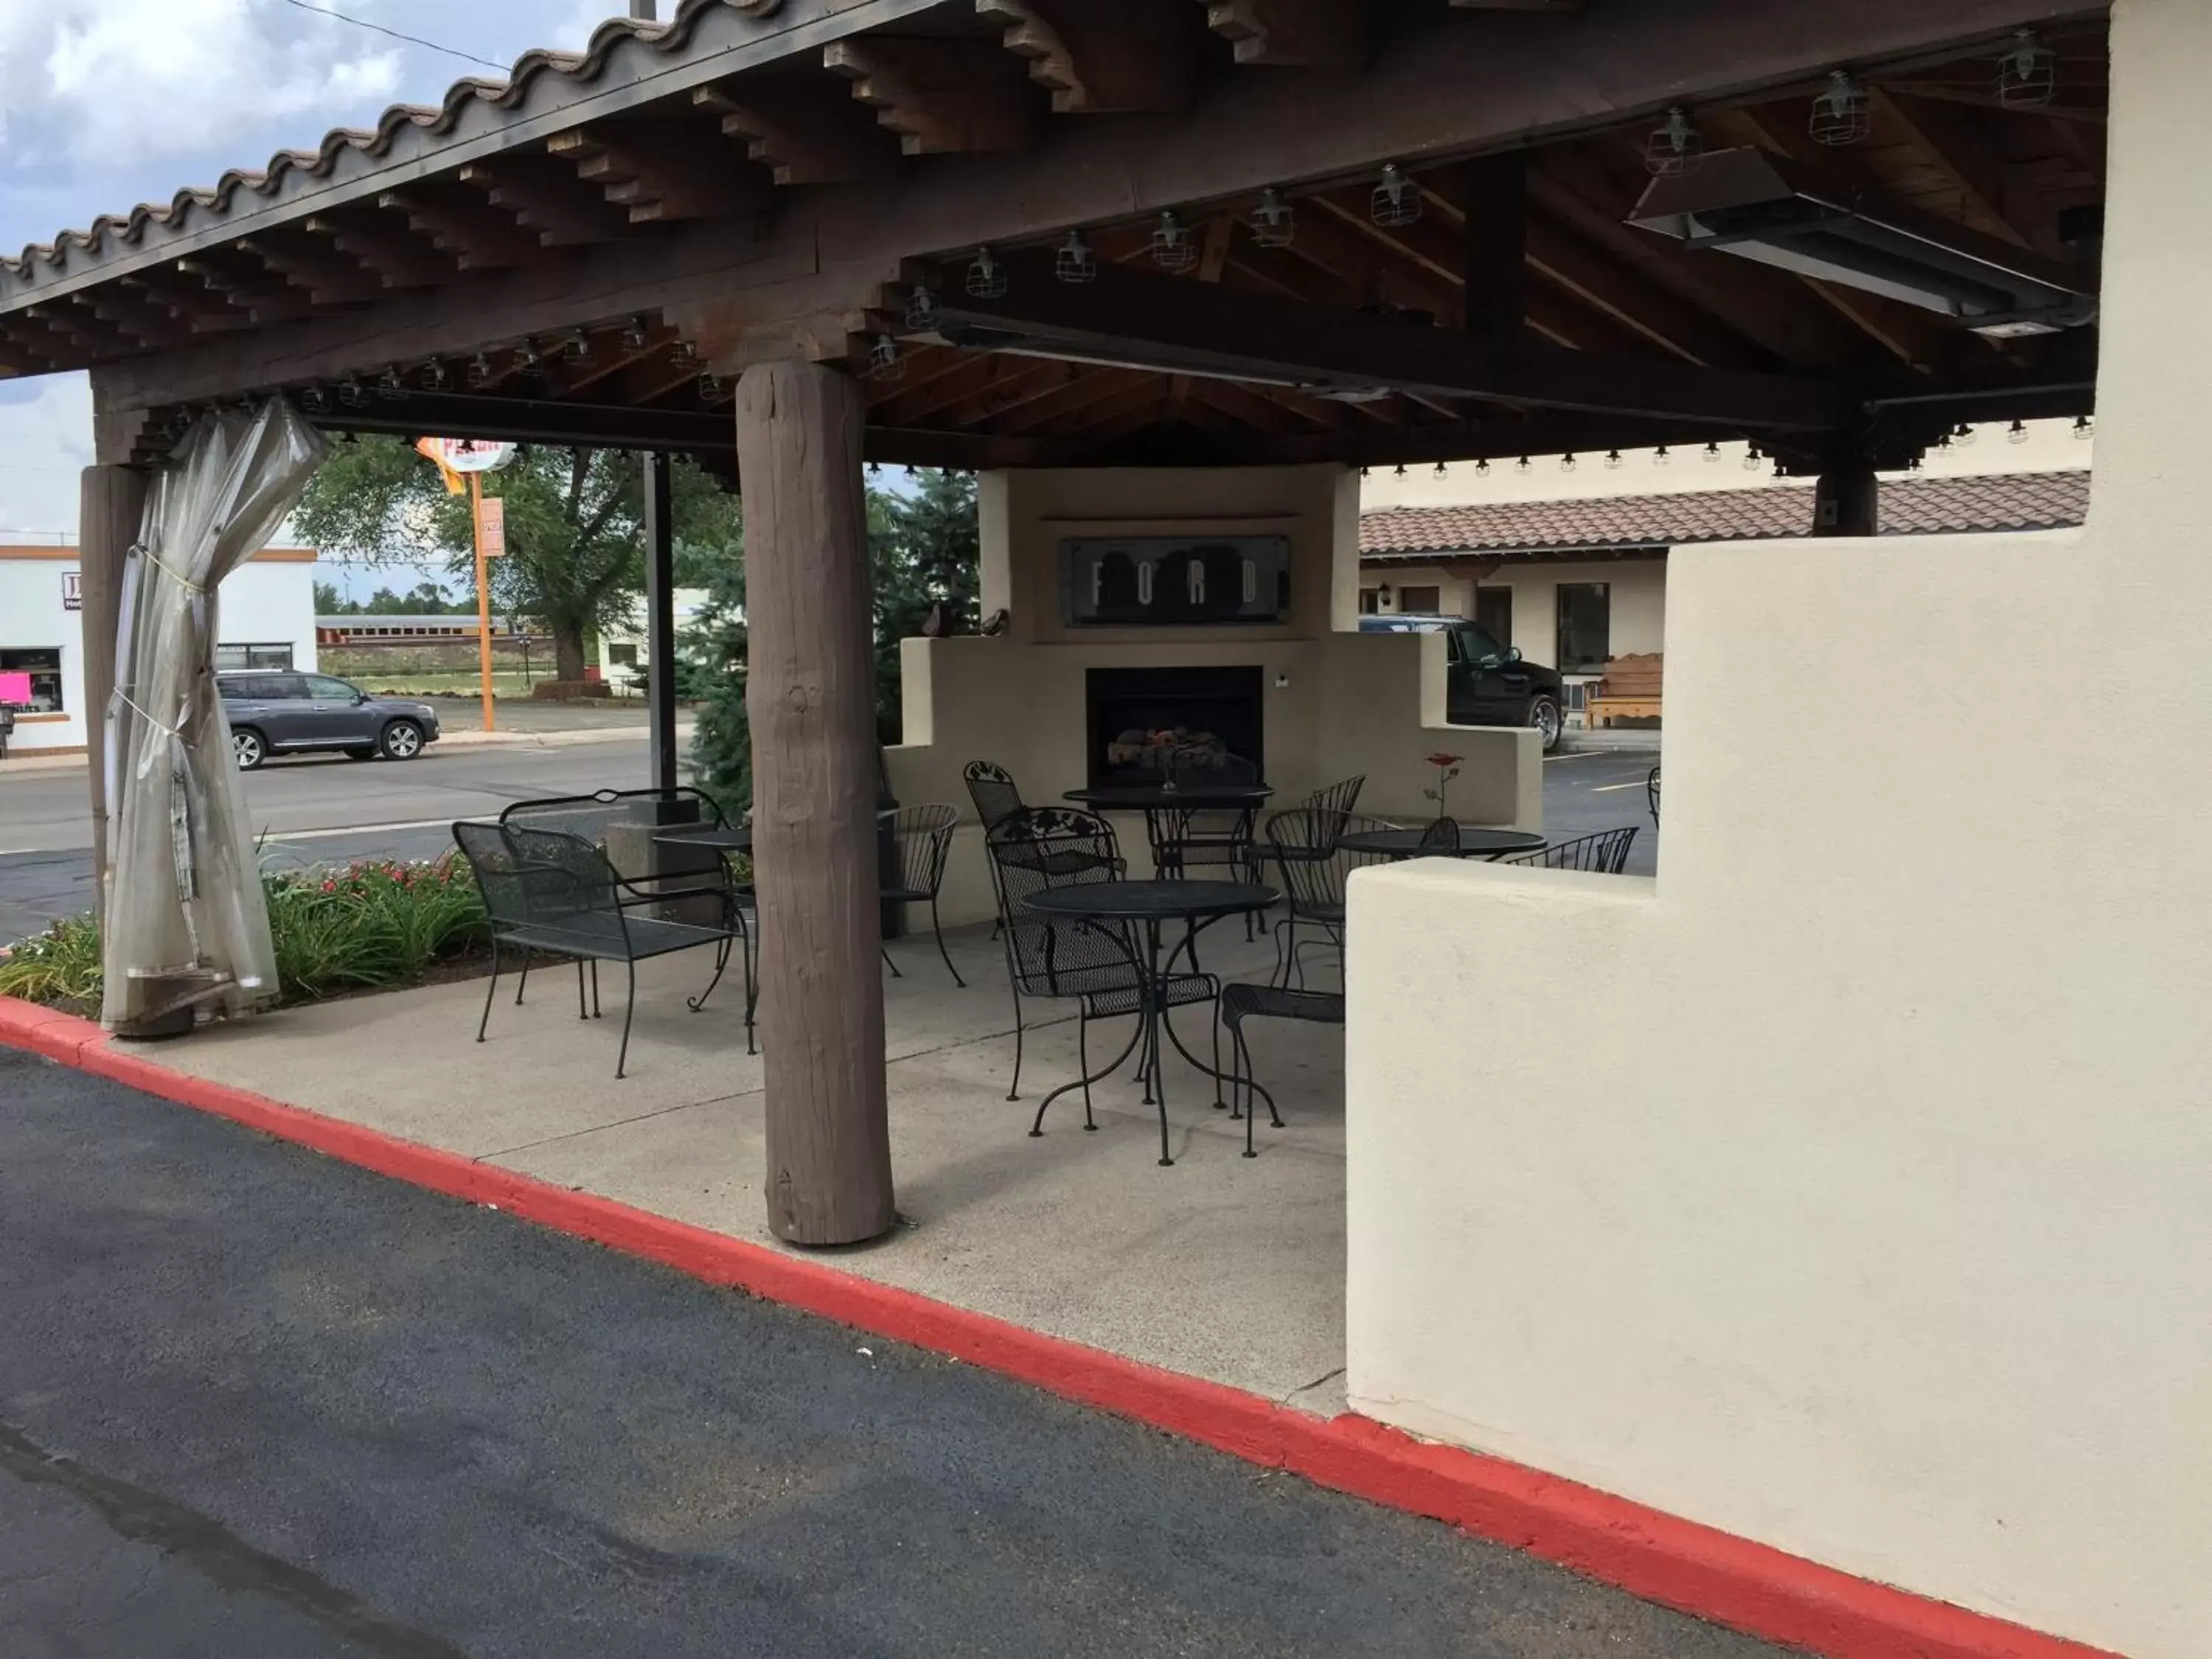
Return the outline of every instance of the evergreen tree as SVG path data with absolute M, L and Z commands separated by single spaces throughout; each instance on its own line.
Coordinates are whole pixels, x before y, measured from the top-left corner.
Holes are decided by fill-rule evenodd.
M 869 518 L 874 578 L 878 739 L 894 744 L 901 739 L 902 715 L 900 640 L 923 635 L 933 612 L 937 612 L 941 635 L 973 634 L 979 629 L 980 553 L 975 482 L 971 473 L 918 468 L 910 474 L 915 488 L 909 495 L 871 490 Z
M 712 558 L 686 558 L 686 581 L 706 589 L 707 603 L 678 636 L 678 695 L 695 700 L 697 708 L 690 751 L 692 781 L 717 801 L 734 822 L 750 809 L 752 796 L 751 749 L 745 704 L 747 635 L 744 609 L 745 589 L 741 525 L 732 523 L 733 538 Z

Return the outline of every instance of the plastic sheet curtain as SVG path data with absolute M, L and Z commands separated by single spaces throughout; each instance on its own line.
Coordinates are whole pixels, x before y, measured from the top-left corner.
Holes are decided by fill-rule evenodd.
M 215 674 L 219 583 L 268 541 L 295 503 L 325 452 L 323 439 L 280 398 L 254 410 L 209 415 L 198 420 L 150 481 L 139 538 L 129 551 L 122 576 L 115 693 L 106 715 L 110 875 L 105 905 L 103 1022 L 114 1031 L 148 1034 L 185 1029 L 201 1014 L 246 1012 L 274 999 L 277 976 L 264 895 Z

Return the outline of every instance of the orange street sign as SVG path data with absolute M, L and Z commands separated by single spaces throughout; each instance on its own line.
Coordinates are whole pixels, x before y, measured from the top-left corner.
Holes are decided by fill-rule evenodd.
M 503 501 L 498 497 L 485 496 L 479 504 L 478 539 L 484 557 L 504 556 L 506 553 Z

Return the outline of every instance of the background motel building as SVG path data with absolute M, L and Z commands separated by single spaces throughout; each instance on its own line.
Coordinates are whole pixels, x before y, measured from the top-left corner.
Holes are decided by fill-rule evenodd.
M 72 546 L 0 546 L 0 695 L 15 712 L 15 725 L 9 753 L 82 751 L 87 742 L 78 555 Z M 269 548 L 257 554 L 222 584 L 219 602 L 219 668 L 280 667 L 313 672 L 318 667 L 313 592 L 316 551 L 304 548 Z

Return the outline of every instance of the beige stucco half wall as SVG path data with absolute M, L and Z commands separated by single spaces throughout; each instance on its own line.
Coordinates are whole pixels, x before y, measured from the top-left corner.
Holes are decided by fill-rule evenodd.
M 1009 769 L 1032 805 L 1050 805 L 1086 782 L 1086 673 L 1091 668 L 1256 665 L 1263 671 L 1265 772 L 1280 805 L 1346 775 L 1365 775 L 1361 810 L 1419 821 L 1436 811 L 1420 792 L 1434 777 L 1424 757 L 1440 749 L 1465 757 L 1449 804 L 1463 822 L 1541 828 L 1541 754 L 1534 732 L 1446 726 L 1444 640 L 1439 635 L 1358 635 L 1357 629 L 1357 474 L 1334 465 L 1285 468 L 1032 471 L 985 474 L 980 488 L 983 611 L 1008 611 L 1005 634 L 902 641 L 904 741 L 886 754 L 893 790 L 902 802 L 952 802 L 963 812 L 943 894 L 945 921 L 986 920 L 993 911 L 988 871 L 961 771 L 969 761 L 990 760 Z M 1285 535 L 1291 542 L 1291 618 L 1281 625 L 1151 629 L 1070 629 L 1060 621 L 1058 556 L 1065 538 L 1195 535 Z M 1146 857 L 1140 821 L 1119 823 L 1124 852 L 1142 869 Z
M 1492 1451 L 1847 1570 L 2146 1659 L 2212 1654 L 2212 489 L 2200 438 L 2212 370 L 2211 6 L 2200 0 L 2118 0 L 2096 496 L 2084 529 L 2025 536 L 1686 548 L 1670 561 L 1666 823 L 1656 883 L 1434 862 L 1361 873 L 1352 884 L 1349 974 L 1349 1391 L 1355 1407 L 1419 1432 Z M 1748 732 L 1739 714 L 1777 682 L 1793 687 L 1787 741 Z M 1974 697 L 1957 675 L 1961 632 L 1974 637 Z

